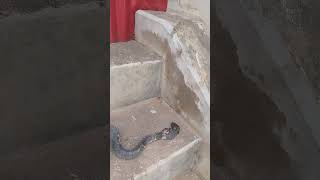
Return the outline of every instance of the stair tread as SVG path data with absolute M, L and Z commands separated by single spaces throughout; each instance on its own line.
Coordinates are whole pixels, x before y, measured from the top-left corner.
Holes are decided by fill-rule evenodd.
M 68 180 L 72 179 L 71 174 L 77 175 L 80 179 L 84 178 L 95 179 L 107 179 L 108 176 L 106 172 L 107 165 L 106 158 L 106 142 L 105 138 L 106 128 L 104 127 L 100 127 L 86 132 L 63 138 L 63 139 L 40 146 L 35 147 L 20 151 L 0 160 L 1 162 L 0 169 L 1 179 L 5 179 L 16 180 L 25 179 Z
M 111 64 L 110 62 L 111 67 L 125 64 L 141 62 L 150 61 L 157 61 L 162 60 L 162 57 L 136 41 L 132 40 L 131 41 L 125 42 L 114 43 L 110 44 L 110 54 Z
M 173 153 L 189 146 L 186 146 L 201 140 L 194 132 L 194 131 L 185 124 L 180 116 L 164 102 L 159 98 L 152 98 L 126 107 L 117 109 L 111 112 L 111 124 L 119 128 L 122 144 L 126 147 L 131 147 L 137 143 L 143 136 L 163 129 L 164 128 L 169 127 L 171 122 L 176 122 L 181 128 L 178 136 L 174 139 L 170 141 L 160 140 L 148 145 L 142 154 L 134 160 L 123 160 L 119 159 L 111 152 L 111 167 L 110 171 L 112 180 L 133 179 L 135 175 L 146 173 L 148 168 L 156 167 L 159 163 L 163 163 L 172 156 L 177 155 Z

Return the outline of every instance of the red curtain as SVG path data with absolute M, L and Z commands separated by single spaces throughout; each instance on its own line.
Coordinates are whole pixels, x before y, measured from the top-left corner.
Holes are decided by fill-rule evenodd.
M 110 39 L 111 43 L 118 42 L 123 42 L 128 41 L 134 38 L 134 27 L 135 23 L 134 20 L 135 14 L 137 10 L 149 10 L 162 11 L 166 11 L 167 7 L 167 4 L 168 0 L 110 0 Z

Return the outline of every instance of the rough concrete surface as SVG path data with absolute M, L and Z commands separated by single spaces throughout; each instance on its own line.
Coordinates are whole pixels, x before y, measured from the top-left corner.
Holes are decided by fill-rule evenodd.
M 50 8 L 26 15 L 16 15 L 0 19 L 0 83 L 0 142 L 0 152 L 1 156 L 23 147 L 42 144 L 85 129 L 105 124 L 107 115 L 105 109 L 106 74 L 105 65 L 107 61 L 104 56 L 106 30 L 105 9 L 94 3 L 79 5 L 72 5 L 60 8 Z
M 130 40 L 132 41 L 115 43 L 110 44 L 110 58 L 111 62 L 110 65 L 111 67 L 116 66 L 133 63 L 141 63 L 149 61 L 154 61 L 158 60 L 159 62 L 163 58 L 148 48 L 134 40 Z
M 162 100 L 158 98 L 153 98 L 123 108 L 117 109 L 111 112 L 111 123 L 120 129 L 121 141 L 125 147 L 132 147 L 144 136 L 161 130 L 164 128 L 169 127 L 171 122 L 176 122 L 180 127 L 180 133 L 174 140 L 168 141 L 161 140 L 148 145 L 142 154 L 137 158 L 133 160 L 120 160 L 111 153 L 111 160 L 110 164 L 111 180 L 125 180 L 129 179 L 150 180 L 168 180 L 187 169 L 192 167 L 197 159 L 197 152 L 200 140 L 192 130 L 191 128 L 187 126 L 182 118 Z
M 210 0 L 169 0 L 168 3 L 168 11 L 172 10 L 176 11 L 180 11 L 184 13 L 193 14 L 193 15 L 201 17 L 201 18 L 206 24 L 210 29 Z
M 110 84 L 110 103 L 111 109 L 117 108 L 132 104 L 149 98 L 156 97 L 160 96 L 160 89 L 162 66 L 163 64 L 160 56 L 151 51 L 135 41 L 131 41 L 126 43 L 117 43 L 111 44 L 111 61 Z
M 162 75 L 161 91 L 161 95 L 168 103 L 173 108 L 186 119 L 187 123 L 191 125 L 200 135 L 204 139 L 203 142 L 209 144 L 210 124 L 210 85 L 209 80 L 210 71 L 209 67 L 210 63 L 209 58 L 210 53 L 209 50 L 210 44 L 208 30 L 202 21 L 197 17 L 187 14 L 170 10 L 170 12 L 138 11 L 136 15 L 135 37 L 137 41 L 149 47 L 164 57 L 164 63 Z M 208 179 L 210 174 L 209 167 L 209 162 L 210 156 L 209 151 L 202 151 L 201 160 L 202 164 L 199 170 Z M 201 146 L 208 149 L 210 146 Z

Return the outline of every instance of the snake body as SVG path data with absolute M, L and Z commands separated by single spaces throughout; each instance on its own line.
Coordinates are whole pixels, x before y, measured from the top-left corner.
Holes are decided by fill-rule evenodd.
M 164 128 L 162 131 L 151 134 L 144 137 L 142 139 L 136 146 L 131 149 L 127 149 L 122 146 L 120 142 L 120 134 L 118 128 L 112 125 L 111 124 L 110 134 L 111 146 L 112 150 L 116 157 L 117 157 L 121 159 L 129 160 L 133 159 L 137 157 L 142 153 L 146 146 L 147 145 L 155 141 L 160 140 L 171 140 L 173 139 L 179 134 L 180 128 L 176 123 L 172 122 L 170 128 Z

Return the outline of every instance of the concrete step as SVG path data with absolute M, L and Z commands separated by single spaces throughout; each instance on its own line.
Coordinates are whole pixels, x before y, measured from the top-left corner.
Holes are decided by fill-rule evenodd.
M 36 180 L 40 179 L 47 180 L 61 180 L 90 179 L 98 179 L 104 180 L 109 179 L 109 175 L 107 173 L 106 151 L 106 127 L 98 127 L 98 128 L 90 130 L 86 132 L 63 138 L 63 139 L 40 146 L 34 147 L 17 152 L 10 155 L 5 158 L 0 158 L 0 178 L 6 180 L 20 180 L 24 179 L 29 180 Z
M 125 106 L 150 98 L 155 97 L 160 95 L 160 87 L 162 64 L 162 57 L 135 41 L 128 41 L 130 42 L 118 43 L 114 43 L 110 45 L 111 68 L 110 71 L 110 103 L 111 109 L 113 109 Z
M 171 122 L 176 122 L 181 128 L 179 135 L 174 140 L 168 141 L 157 141 L 149 145 L 140 156 L 133 160 L 123 160 L 119 159 L 111 152 L 111 162 L 110 166 L 111 180 L 126 180 L 130 179 L 139 180 L 169 180 L 181 173 L 191 168 L 197 160 L 197 155 L 201 139 L 194 133 L 190 127 L 185 124 L 183 119 L 163 101 L 159 98 L 153 98 L 125 107 L 114 110 L 111 113 L 111 123 L 120 129 L 121 140 L 125 147 L 132 147 L 144 136 L 148 134 L 153 133 L 169 126 Z

